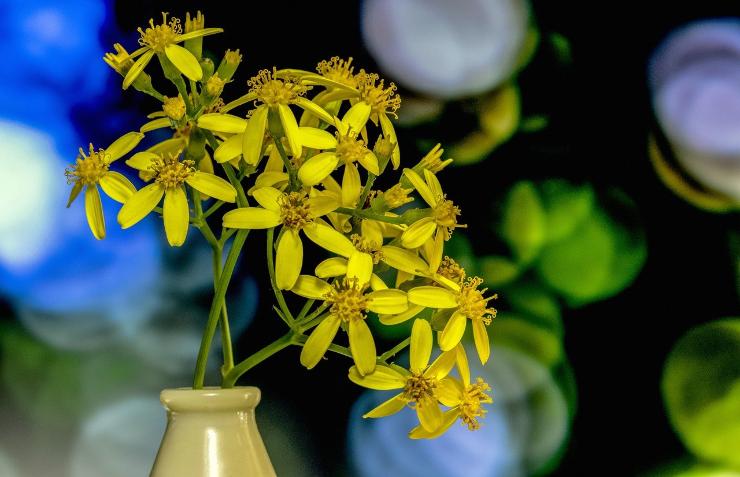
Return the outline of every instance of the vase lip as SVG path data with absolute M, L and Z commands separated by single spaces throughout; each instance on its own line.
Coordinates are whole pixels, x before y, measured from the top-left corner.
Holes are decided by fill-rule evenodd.
M 259 388 L 251 386 L 229 388 L 206 387 L 201 389 L 183 388 L 164 389 L 160 395 L 160 401 L 167 410 L 176 412 L 189 411 L 211 412 L 226 411 L 234 411 L 254 409 L 260 403 L 261 393 Z

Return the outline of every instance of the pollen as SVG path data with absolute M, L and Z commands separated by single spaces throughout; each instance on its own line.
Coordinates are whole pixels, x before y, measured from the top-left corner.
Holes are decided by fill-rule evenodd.
M 66 169 L 65 173 L 68 183 L 79 183 L 83 185 L 92 185 L 97 183 L 103 175 L 107 174 L 109 167 L 109 163 L 106 157 L 107 155 L 104 149 L 100 148 L 96 151 L 93 145 L 89 143 L 89 152 L 86 156 L 83 149 L 79 147 L 79 154 L 76 160 L 75 164 Z
M 337 140 L 336 155 L 347 164 L 359 161 L 363 157 L 368 154 L 369 150 L 365 145 L 364 141 L 356 138 L 353 131 L 348 131 L 346 135 L 341 135 L 340 133 L 336 133 Z
M 287 227 L 295 230 L 299 230 L 314 221 L 311 217 L 306 192 L 291 192 L 282 196 L 279 200 L 281 219 L 283 224 Z
M 441 226 L 446 228 L 445 235 L 446 240 L 450 239 L 455 228 L 464 228 L 467 226 L 463 224 L 458 224 L 457 218 L 461 213 L 460 208 L 454 204 L 451 200 L 447 200 L 446 196 L 442 196 L 433 210 L 433 216 L 436 223 Z
M 401 103 L 401 96 L 395 93 L 397 89 L 395 84 L 391 82 L 388 87 L 385 87 L 384 80 L 380 79 L 379 75 L 374 73 L 370 74 L 362 70 L 356 76 L 357 86 L 361 99 L 372 107 L 372 114 L 382 114 L 391 115 L 397 118 L 396 112 L 399 108 Z
M 355 88 L 357 87 L 357 82 L 352 64 L 353 58 L 351 57 L 346 60 L 336 56 L 328 60 L 321 61 L 317 66 L 318 73 L 327 78 L 342 84 Z
M 257 75 L 251 78 L 248 82 L 251 92 L 256 94 L 258 100 L 270 106 L 281 104 L 285 105 L 289 104 L 297 98 L 304 95 L 308 91 L 309 87 L 301 84 L 297 78 L 293 78 L 279 79 L 275 77 L 277 69 L 273 67 L 272 73 L 266 69 L 259 71 Z
M 403 188 L 400 184 L 396 184 L 381 194 L 383 198 L 390 209 L 394 209 L 413 201 L 413 198 L 409 197 L 409 194 L 414 190 Z
M 423 373 L 412 373 L 407 379 L 403 391 L 403 397 L 409 401 L 418 403 L 425 398 L 435 398 L 437 385 L 437 380 L 432 377 L 426 377 Z
M 186 109 L 185 103 L 181 95 L 176 96 L 178 97 L 170 97 L 164 96 L 163 101 L 163 110 L 166 115 L 171 119 L 175 121 L 179 121 L 185 115 Z
M 364 294 L 368 286 L 367 284 L 360 284 L 357 278 L 346 278 L 336 281 L 325 299 L 326 303 L 331 303 L 330 313 L 340 318 L 343 322 L 348 323 L 354 320 L 363 320 L 367 317 L 366 312 L 371 299 Z
M 466 277 L 466 273 L 463 267 L 459 265 L 456 261 L 448 256 L 445 256 L 442 261 L 437 271 L 438 274 L 458 284 L 462 285 L 465 281 Z
M 471 277 L 466 280 L 462 286 L 458 296 L 458 311 L 471 320 L 481 319 L 485 325 L 489 325 L 497 313 L 496 309 L 488 306 L 488 301 L 498 299 L 496 294 L 485 299 L 484 295 L 488 288 L 479 291 L 478 287 L 484 282 L 480 277 Z
M 162 15 L 163 19 L 161 25 L 155 25 L 152 18 L 149 23 L 151 25 L 145 30 L 138 28 L 140 34 L 139 45 L 151 48 L 154 52 L 159 53 L 164 52 L 165 48 L 170 45 L 175 43 L 176 38 L 182 33 L 182 27 L 180 19 L 173 17 L 167 22 L 167 13 L 163 12 Z
M 187 178 L 195 172 L 194 166 L 194 162 L 190 160 L 179 161 L 176 155 L 171 155 L 167 158 L 161 156 L 159 160 L 154 160 L 151 168 L 155 175 L 155 182 L 160 184 L 164 189 L 174 189 L 181 186 Z
M 479 418 L 483 418 L 488 411 L 483 408 L 482 404 L 489 404 L 493 402 L 492 397 L 486 392 L 492 389 L 483 379 L 479 377 L 476 382 L 469 385 L 463 394 L 459 409 L 461 414 L 461 420 L 467 425 L 468 429 L 472 431 L 480 428 Z
M 358 251 L 369 254 L 372 258 L 374 264 L 378 264 L 383 256 L 381 249 L 382 245 L 377 243 L 362 236 L 358 234 L 352 234 L 350 238 L 353 244 Z

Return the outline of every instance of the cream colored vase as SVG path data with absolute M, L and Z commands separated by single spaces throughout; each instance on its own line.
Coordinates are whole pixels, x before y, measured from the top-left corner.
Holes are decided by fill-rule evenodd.
M 150 477 L 274 477 L 275 473 L 257 427 L 255 419 L 255 409 L 260 400 L 260 390 L 255 387 L 240 387 L 231 389 L 176 389 L 164 390 L 161 394 L 161 401 L 167 410 L 168 422 Z

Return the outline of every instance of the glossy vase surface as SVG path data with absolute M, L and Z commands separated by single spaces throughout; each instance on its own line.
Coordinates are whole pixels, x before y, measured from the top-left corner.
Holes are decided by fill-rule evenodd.
M 209 388 L 200 390 L 186 389 L 169 389 L 161 392 L 161 401 L 167 412 L 167 426 L 150 477 L 274 477 L 275 473 L 256 424 L 255 409 L 260 401 L 261 391 L 255 387 L 238 387 L 230 389 Z

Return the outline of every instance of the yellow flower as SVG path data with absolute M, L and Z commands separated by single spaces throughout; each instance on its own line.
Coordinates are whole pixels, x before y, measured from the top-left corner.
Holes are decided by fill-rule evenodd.
M 368 375 L 376 370 L 376 346 L 371 332 L 365 321 L 368 311 L 379 313 L 400 313 L 408 307 L 406 293 L 396 289 L 380 289 L 366 293 L 369 284 L 362 283 L 356 278 L 345 277 L 331 285 L 324 281 L 312 276 L 304 275 L 299 278 L 291 291 L 301 296 L 312 299 L 323 299 L 325 303 L 331 306 L 327 315 L 314 329 L 303 347 L 300 358 L 301 364 L 311 370 L 322 358 L 336 335 L 340 325 L 344 322 L 349 338 L 349 345 L 358 375 Z
M 442 259 L 443 241 L 450 239 L 454 229 L 467 226 L 457 223 L 457 216 L 461 214 L 459 209 L 452 201 L 447 199 L 436 176 L 428 170 L 424 169 L 425 181 L 417 173 L 410 169 L 404 169 L 405 176 L 417 191 L 425 202 L 431 207 L 431 215 L 415 222 L 404 231 L 401 237 L 401 243 L 404 247 L 414 249 L 426 244 L 430 247 L 429 254 L 429 260 L 435 269 Z
M 373 373 L 362 375 L 355 366 L 349 370 L 349 379 L 360 386 L 377 390 L 387 390 L 402 389 L 400 393 L 365 414 L 363 418 L 378 418 L 392 415 L 409 406 L 416 410 L 421 427 L 432 434 L 443 424 L 443 414 L 439 405 L 440 384 L 450 371 L 455 363 L 456 355 L 454 351 L 443 352 L 431 365 L 428 364 L 431 357 L 433 338 L 431 327 L 426 320 L 416 319 L 413 326 L 410 343 L 410 367 L 408 371 L 392 366 L 378 365 Z
M 249 229 L 267 229 L 283 225 L 278 238 L 275 268 L 277 286 L 281 289 L 289 289 L 293 287 L 301 271 L 303 259 L 303 246 L 299 232 L 303 231 L 308 238 L 323 248 L 338 253 L 354 249 L 350 241 L 340 233 L 324 223 L 315 220 L 336 209 L 339 205 L 333 197 L 314 192 L 310 197 L 305 191 L 284 193 L 273 187 L 263 187 L 253 191 L 252 195 L 261 207 L 244 207 L 229 211 L 223 217 L 223 226 L 228 228 Z
M 387 89 L 384 85 L 384 80 L 380 79 L 378 74 L 371 74 L 361 70 L 356 77 L 357 88 L 361 102 L 367 104 L 370 108 L 370 118 L 376 125 L 379 121 L 384 136 L 397 145 L 392 151 L 391 161 L 395 170 L 400 166 L 400 151 L 396 134 L 392 123 L 388 116 L 391 115 L 397 118 L 396 112 L 400 106 L 401 102 L 400 95 L 396 94 L 396 87 L 394 83 L 390 83 Z
M 437 286 L 421 286 L 413 288 L 408 292 L 410 303 L 431 308 L 448 310 L 451 315 L 439 337 L 439 347 L 445 351 L 453 349 L 460 341 L 465 331 L 468 318 L 472 322 L 474 341 L 481 363 L 485 364 L 490 355 L 490 343 L 486 328 L 496 315 L 496 308 L 488 308 L 488 302 L 498 296 L 483 297 L 487 289 L 479 290 L 478 288 L 484 281 L 477 277 L 466 278 L 462 285 L 456 289 L 450 289 Z
M 445 433 L 458 418 L 472 431 L 480 429 L 479 419 L 486 416 L 487 410 L 483 408 L 483 404 L 492 404 L 494 399 L 486 392 L 491 390 L 490 386 L 479 376 L 475 382 L 471 384 L 468 362 L 463 345 L 457 345 L 456 350 L 457 365 L 461 380 L 450 377 L 446 378 L 440 382 L 439 393 L 439 400 L 446 406 L 451 408 L 443 414 L 442 423 L 435 431 L 431 432 L 419 425 L 410 432 L 409 437 L 416 439 L 424 438 L 428 439 L 435 438 Z
M 127 162 L 140 168 L 148 159 L 148 167 L 155 182 L 142 188 L 127 200 L 118 215 L 118 221 L 122 228 L 126 229 L 139 222 L 155 208 L 164 196 L 163 215 L 166 236 L 170 245 L 179 246 L 184 243 L 189 227 L 190 215 L 186 191 L 184 185 L 186 184 L 204 194 L 225 202 L 235 202 L 236 190 L 229 182 L 213 174 L 196 170 L 192 161 L 179 161 L 176 154 L 172 154 L 167 157 L 149 152 L 137 154 L 136 163 L 132 163 L 133 158 Z
M 222 28 L 205 28 L 192 31 L 183 34 L 179 18 L 171 18 L 168 23 L 167 13 L 162 13 L 163 19 L 161 24 L 155 25 L 153 19 L 150 19 L 149 26 L 146 30 L 138 29 L 140 36 L 139 43 L 142 47 L 130 54 L 130 58 L 138 58 L 129 69 L 123 81 L 123 89 L 127 89 L 148 64 L 155 54 L 160 55 L 164 54 L 169 61 L 182 73 L 188 78 L 194 81 L 200 80 L 203 74 L 202 69 L 196 57 L 190 51 L 177 44 L 188 40 L 222 32 Z
M 292 156 L 297 157 L 301 156 L 302 148 L 306 139 L 302 134 L 290 105 L 294 104 L 332 124 L 334 118 L 318 105 L 304 97 L 309 88 L 301 82 L 299 78 L 290 76 L 278 79 L 276 68 L 272 72 L 266 69 L 262 70 L 248 81 L 250 89 L 247 100 L 256 100 L 260 104 L 251 114 L 250 119 L 243 138 L 243 147 L 245 160 L 249 163 L 256 163 L 256 155 L 260 153 L 268 123 L 268 113 L 276 115 L 288 140 L 289 150 Z M 304 145 L 311 147 L 308 143 Z
M 127 178 L 118 172 L 108 170 L 111 164 L 132 150 L 145 135 L 137 132 L 130 132 L 118 139 L 107 148 L 95 150 L 93 145 L 89 144 L 89 153 L 86 155 L 81 147 L 75 164 L 68 168 L 65 172 L 69 183 L 74 184 L 68 201 L 67 208 L 85 187 L 85 207 L 88 224 L 95 238 L 99 240 L 105 238 L 105 224 L 100 195 L 97 187 L 98 183 L 105 193 L 116 201 L 123 203 L 137 191 Z

